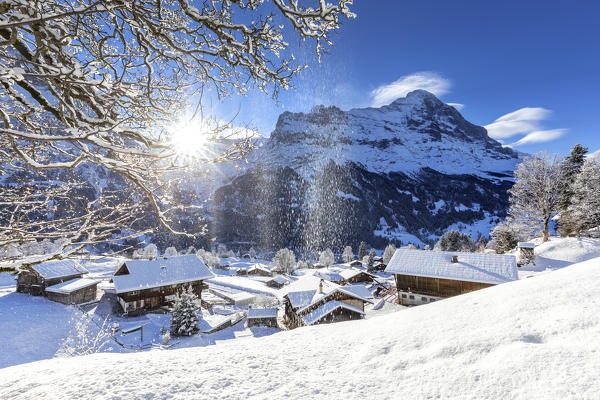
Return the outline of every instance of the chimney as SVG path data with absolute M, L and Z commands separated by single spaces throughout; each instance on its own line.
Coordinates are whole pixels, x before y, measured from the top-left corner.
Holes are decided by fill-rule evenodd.
M 319 283 L 319 293 L 322 294 L 323 292 L 323 279 L 321 279 Z
M 452 255 L 451 258 L 452 263 L 458 263 L 458 255 Z

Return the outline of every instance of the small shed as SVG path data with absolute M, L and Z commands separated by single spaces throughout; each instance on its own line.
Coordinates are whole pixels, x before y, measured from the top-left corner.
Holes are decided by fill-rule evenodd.
M 278 311 L 277 308 L 249 308 L 248 313 L 248 327 L 255 326 L 264 326 L 276 328 L 278 327 L 277 320 L 277 315 Z
M 83 278 L 77 278 L 61 283 L 47 287 L 46 292 L 48 299 L 65 304 L 80 304 L 92 301 L 96 299 L 98 281 L 93 279 Z
M 285 285 L 289 283 L 289 280 L 283 276 L 279 275 L 265 282 L 266 285 L 270 287 L 277 288 L 281 288 Z
M 361 261 L 357 260 L 354 260 L 349 263 L 349 265 L 352 267 L 361 267 L 363 265 Z
M 47 287 L 77 278 L 80 278 L 89 271 L 84 268 L 75 260 L 53 260 L 24 268 L 20 271 L 17 278 L 17 292 L 35 295 L 44 295 Z
M 519 253 L 518 262 L 517 264 L 519 267 L 524 265 L 535 264 L 535 256 L 534 252 L 535 244 L 530 242 L 518 242 Z

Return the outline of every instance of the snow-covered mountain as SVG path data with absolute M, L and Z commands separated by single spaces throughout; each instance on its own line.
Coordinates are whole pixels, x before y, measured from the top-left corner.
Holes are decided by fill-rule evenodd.
M 470 123 L 453 107 L 442 102 L 429 92 L 417 90 L 387 106 L 343 111 L 336 107 L 317 106 L 309 113 L 282 113 L 270 137 L 251 156 L 243 172 L 215 191 L 211 198 L 210 213 L 213 233 L 219 240 L 227 242 L 252 242 L 271 247 L 288 246 L 315 248 L 326 246 L 339 247 L 364 240 L 379 248 L 388 241 L 422 244 L 436 240 L 447 228 L 459 228 L 471 232 L 475 237 L 480 233 L 487 235 L 492 224 L 504 217 L 507 206 L 507 190 L 510 186 L 512 173 L 520 159 L 518 153 L 490 138 L 484 128 Z
M 105 398 L 210 399 L 218 398 L 239 399 L 340 399 L 392 399 L 399 398 L 432 399 L 597 399 L 600 388 L 598 373 L 600 369 L 600 276 L 597 272 L 600 260 L 596 258 L 558 271 L 489 288 L 437 302 L 365 320 L 305 327 L 260 338 L 244 338 L 202 347 L 123 354 L 102 354 L 73 358 L 58 358 L 6 368 L 0 372 L 0 399 L 58 398 L 98 399 Z

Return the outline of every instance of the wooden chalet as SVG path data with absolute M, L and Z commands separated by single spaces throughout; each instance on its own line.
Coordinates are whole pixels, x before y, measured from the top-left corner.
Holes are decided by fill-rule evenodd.
M 93 279 L 83 278 L 78 278 L 47 287 L 45 291 L 48 299 L 65 304 L 80 304 L 95 301 L 97 296 L 97 286 L 99 281 Z
M 399 303 L 405 305 L 419 305 L 462 294 L 518 279 L 516 257 L 509 255 L 478 253 L 428 251 L 410 249 L 397 249 L 384 272 L 395 274 Z
M 314 276 L 305 276 L 284 288 L 285 320 L 287 326 L 291 329 L 301 326 L 308 326 L 317 324 L 359 319 L 364 318 L 364 303 L 372 301 L 365 297 L 361 293 Z
M 277 315 L 278 311 L 277 308 L 248 308 L 247 321 L 248 319 L 247 325 L 248 327 L 255 326 L 264 326 L 276 328 L 278 327 L 277 319 Z
M 352 267 L 362 267 L 363 265 L 361 261 L 357 260 L 354 260 L 349 263 L 349 265 Z
M 152 260 L 127 260 L 116 271 L 113 278 L 117 299 L 123 310 L 126 314 L 159 307 L 169 304 L 175 297 L 177 292 L 190 285 L 197 296 L 201 299 L 202 290 L 208 286 L 202 282 L 215 276 L 196 255 L 184 255 Z
M 38 296 L 46 295 L 46 288 L 55 285 L 81 277 L 88 272 L 76 260 L 53 260 L 24 268 L 18 273 L 16 290 L 21 293 L 25 293 Z
M 258 263 L 253 265 L 247 269 L 247 275 L 261 276 L 266 277 L 271 277 L 273 274 L 269 268 L 266 265 Z

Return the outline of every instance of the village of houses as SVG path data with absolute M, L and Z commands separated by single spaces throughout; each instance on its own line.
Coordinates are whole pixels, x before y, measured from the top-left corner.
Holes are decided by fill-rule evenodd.
M 519 279 L 518 259 L 532 259 L 534 244 L 520 242 L 518 252 L 514 254 L 451 252 L 398 248 L 386 265 L 382 256 L 374 256 L 370 267 L 358 260 L 326 266 L 317 263 L 289 274 L 277 273 L 273 263 L 248 254 L 219 258 L 218 265 L 210 267 L 196 254 L 160 256 L 133 259 L 117 258 L 95 258 L 49 261 L 22 269 L 15 280 L 18 302 L 51 302 L 89 317 L 98 326 L 109 326 L 116 350 L 135 351 L 143 349 L 214 344 L 225 340 L 274 334 L 280 330 L 299 329 L 305 326 L 362 319 L 442 300 L 446 298 Z M 190 287 L 200 301 L 198 332 L 191 337 L 165 339 L 164 334 L 169 328 L 171 307 L 177 292 Z

